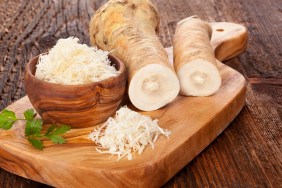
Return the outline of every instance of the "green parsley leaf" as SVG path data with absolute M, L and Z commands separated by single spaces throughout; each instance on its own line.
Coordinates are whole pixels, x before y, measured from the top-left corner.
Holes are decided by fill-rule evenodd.
M 59 135 L 63 134 L 71 129 L 69 126 L 63 125 L 59 127 L 56 127 L 56 125 L 51 125 L 53 126 L 49 127 L 47 131 L 44 135 L 45 137 L 50 139 L 54 144 L 62 144 L 66 142 L 64 138 L 61 136 Z
M 71 129 L 70 126 L 62 125 L 61 127 L 57 127 L 57 129 L 54 129 L 56 130 L 52 132 L 52 135 L 58 135 L 63 134 L 70 130 Z
M 57 125 L 53 125 L 49 127 L 44 135 L 47 136 L 48 135 L 55 130 L 56 126 Z
M 38 137 L 40 135 L 42 135 L 40 133 L 42 129 L 42 125 L 43 123 L 41 119 L 35 119 L 37 120 L 28 121 L 26 122 L 25 135 L 26 137 L 34 135 Z
M 43 143 L 41 140 L 34 139 L 28 138 L 28 140 L 32 145 L 33 146 L 37 149 L 42 150 L 44 148 Z
M 48 136 L 54 144 L 61 144 L 65 143 L 65 139 L 61 136 L 57 135 L 52 135 Z
M 24 115 L 25 119 L 20 119 L 16 118 L 16 116 L 15 112 L 4 109 L 4 110 L 0 112 L 0 129 L 4 129 L 7 130 L 11 128 L 15 121 L 20 120 L 22 120 L 26 122 L 25 131 L 25 136 L 29 143 L 31 143 L 33 147 L 42 150 L 44 147 L 42 139 L 47 138 L 51 140 L 54 144 L 62 144 L 66 142 L 66 141 L 61 135 L 70 130 L 72 128 L 69 126 L 63 125 L 61 126 L 51 125 L 44 134 L 42 131 L 43 127 L 43 123 L 42 119 L 35 119 L 36 117 L 36 113 L 33 109 L 29 109 L 24 112 Z
M 25 119 L 30 121 L 34 119 L 36 115 L 36 112 L 35 114 L 34 109 L 29 109 L 25 111 L 24 114 Z
M 4 129 L 7 130 L 11 128 L 13 124 L 17 119 L 15 113 L 11 111 L 4 109 L 0 114 L 0 129 Z

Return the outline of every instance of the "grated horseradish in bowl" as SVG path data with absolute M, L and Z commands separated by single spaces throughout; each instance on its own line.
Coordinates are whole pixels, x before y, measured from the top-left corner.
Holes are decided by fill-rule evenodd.
M 109 117 L 114 114 L 122 99 L 125 91 L 126 80 L 126 76 L 124 64 L 117 58 L 107 54 L 109 53 L 83 44 L 79 44 L 77 38 L 60 39 L 57 43 L 48 53 L 40 55 L 30 60 L 26 67 L 25 79 L 24 82 L 27 95 L 32 105 L 46 123 L 66 124 L 76 128 L 89 127 L 103 122 Z

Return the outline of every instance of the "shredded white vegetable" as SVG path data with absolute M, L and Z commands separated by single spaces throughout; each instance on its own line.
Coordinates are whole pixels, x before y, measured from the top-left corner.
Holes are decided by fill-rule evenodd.
M 140 155 L 148 144 L 154 149 L 154 144 L 160 135 L 163 135 L 167 137 L 172 133 L 168 130 L 163 129 L 158 126 L 158 120 L 153 120 L 148 116 L 142 115 L 136 112 L 131 110 L 125 106 L 119 109 L 116 113 L 114 118 L 110 117 L 105 124 L 91 132 L 89 136 L 90 139 L 95 142 L 99 146 L 95 149 L 100 153 L 105 153 L 115 155 L 117 155 L 119 160 L 126 156 L 127 156 L 128 160 L 132 160 L 132 154 L 136 152 Z
M 112 66 L 110 65 L 110 61 L 108 57 L 109 52 L 100 50 L 96 47 L 89 47 L 85 44 L 79 44 L 79 38 L 70 37 L 65 39 L 59 39 L 56 45 L 50 50 L 48 54 L 40 55 L 37 66 L 37 69 L 35 75 L 38 78 L 45 81 L 53 83 L 58 83 L 66 85 L 74 85 L 85 84 L 100 81 L 106 79 L 110 77 L 117 76 L 119 72 Z

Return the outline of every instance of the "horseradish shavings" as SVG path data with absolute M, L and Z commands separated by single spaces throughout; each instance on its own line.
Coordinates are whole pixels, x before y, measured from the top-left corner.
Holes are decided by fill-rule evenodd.
M 85 44 L 79 44 L 79 38 L 70 37 L 66 39 L 59 39 L 56 45 L 46 54 L 40 56 L 38 61 L 37 68 L 35 75 L 38 78 L 45 81 L 53 83 L 57 83 L 67 85 L 74 85 L 85 84 L 100 81 L 112 77 L 117 76 L 119 72 L 112 66 L 110 65 L 110 61 L 108 57 L 109 52 L 100 50 L 95 47 L 89 47 Z
M 89 138 L 99 146 L 95 149 L 100 153 L 105 153 L 115 155 L 117 155 L 119 160 L 126 156 L 127 156 L 128 160 L 132 160 L 132 154 L 136 152 L 140 155 L 144 151 L 145 147 L 149 145 L 154 149 L 154 144 L 160 135 L 163 135 L 167 137 L 172 133 L 168 130 L 164 130 L 158 126 L 158 120 L 153 120 L 148 116 L 142 115 L 125 107 L 121 107 L 116 113 L 115 118 L 109 118 L 106 123 L 97 129 L 90 133 Z

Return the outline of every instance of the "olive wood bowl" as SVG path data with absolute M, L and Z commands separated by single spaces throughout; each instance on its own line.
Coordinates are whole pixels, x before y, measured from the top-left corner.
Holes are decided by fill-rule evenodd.
M 26 67 L 25 79 L 24 82 L 27 95 L 34 108 L 41 117 L 45 123 L 65 124 L 70 126 L 73 128 L 81 128 L 93 126 L 105 121 L 112 115 L 115 113 L 123 97 L 126 87 L 126 74 L 125 67 L 122 61 L 113 56 L 109 55 L 109 58 L 111 62 L 119 72 L 118 76 L 109 78 L 101 81 L 87 84 L 77 85 L 65 85 L 46 82 L 34 77 L 39 56 L 37 56 L 29 61 Z

